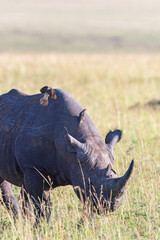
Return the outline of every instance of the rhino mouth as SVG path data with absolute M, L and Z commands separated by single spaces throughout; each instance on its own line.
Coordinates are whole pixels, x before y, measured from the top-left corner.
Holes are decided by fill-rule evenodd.
M 113 178 L 109 179 L 107 178 L 105 183 L 101 184 L 101 194 L 100 191 L 98 195 L 97 196 L 96 191 L 92 191 L 90 198 L 92 202 L 92 209 L 95 213 L 95 211 L 98 213 L 108 213 L 116 211 L 119 208 L 123 201 L 123 195 L 125 191 L 127 183 L 130 177 L 133 170 L 134 162 L 134 160 L 133 159 L 128 169 L 125 174 L 121 177 L 117 178 Z
M 117 199 L 107 200 L 102 197 L 102 200 L 97 203 L 94 202 L 91 207 L 91 211 L 98 214 L 99 215 L 107 215 L 118 210 L 118 209 L 121 205 L 123 201 L 123 197 L 121 197 Z

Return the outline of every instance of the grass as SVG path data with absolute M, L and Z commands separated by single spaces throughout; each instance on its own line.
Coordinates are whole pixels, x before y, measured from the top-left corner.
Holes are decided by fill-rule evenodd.
M 0 88 L 1 94 L 8 91 L 12 88 L 16 88 L 29 94 L 38 93 L 40 88 L 46 84 L 55 88 L 62 88 L 72 95 L 88 112 L 104 139 L 105 135 L 109 129 L 119 128 L 123 129 L 123 137 L 120 143 L 117 144 L 115 151 L 115 161 L 114 168 L 120 177 L 125 172 L 129 165 L 131 159 L 135 158 L 135 167 L 127 188 L 124 198 L 124 202 L 118 211 L 108 216 L 86 215 L 83 209 L 82 203 L 78 199 L 74 193 L 71 186 L 63 187 L 58 188 L 52 191 L 52 195 L 53 207 L 51 221 L 48 226 L 43 220 L 37 229 L 33 229 L 33 221 L 26 219 L 25 226 L 19 219 L 15 224 L 11 214 L 2 206 L 0 206 L 0 239 L 14 239 L 18 240 L 25 239 L 105 239 L 121 239 L 125 240 L 132 239 L 160 239 L 160 142 L 160 105 L 155 110 L 150 107 L 145 107 L 145 103 L 155 99 L 160 99 L 159 91 L 160 87 L 160 73 L 159 69 L 160 55 L 152 54 L 149 55 L 145 54 L 141 55 L 121 54 L 119 55 L 111 54 L 22 54 L 0 54 Z M 17 198 L 19 194 L 19 188 L 13 186 L 14 192 Z M 141 107 L 131 109 L 129 108 L 137 103 L 141 103 Z

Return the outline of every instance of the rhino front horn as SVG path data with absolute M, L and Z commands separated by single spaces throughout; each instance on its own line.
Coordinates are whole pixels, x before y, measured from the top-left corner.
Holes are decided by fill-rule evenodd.
M 121 184 L 123 185 L 127 182 L 130 177 L 133 170 L 134 164 L 134 160 L 132 160 L 130 165 L 127 171 L 121 179 Z
M 116 189 L 120 194 L 120 192 L 124 192 L 126 184 L 130 177 L 132 173 L 134 165 L 134 160 L 132 160 L 130 165 L 128 169 L 124 175 L 122 177 L 118 178 L 118 181 L 116 183 L 117 187 L 116 185 Z

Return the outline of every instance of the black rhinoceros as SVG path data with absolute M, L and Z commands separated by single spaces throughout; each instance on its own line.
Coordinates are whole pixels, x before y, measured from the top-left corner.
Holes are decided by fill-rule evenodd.
M 27 203 L 29 194 L 36 208 L 39 215 L 44 214 L 40 205 L 43 200 L 48 208 L 48 219 L 51 211 L 50 188 L 54 189 L 59 186 L 72 185 L 77 195 L 84 203 L 90 198 L 92 205 L 92 209 L 104 208 L 107 212 L 117 210 L 122 203 L 122 199 L 126 184 L 133 170 L 134 161 L 132 161 L 126 173 L 121 177 L 117 177 L 116 172 L 112 169 L 114 160 L 113 151 L 115 145 L 120 139 L 122 134 L 120 130 L 110 131 L 107 135 L 104 142 L 101 137 L 95 126 L 86 112 L 69 94 L 64 91 L 59 89 L 55 89 L 56 99 L 49 98 L 48 106 L 41 105 L 39 101 L 43 96 L 42 94 L 30 95 L 25 94 L 17 90 L 13 89 L 7 93 L 0 96 L 0 186 L 3 199 L 7 206 L 12 208 L 16 215 L 19 211 L 18 203 L 11 190 L 10 183 L 20 187 L 25 191 L 20 191 L 24 198 L 24 207 Z

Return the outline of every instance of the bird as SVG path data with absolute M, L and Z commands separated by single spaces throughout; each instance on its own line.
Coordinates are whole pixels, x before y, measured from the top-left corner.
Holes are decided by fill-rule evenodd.
M 41 88 L 40 91 L 43 95 L 44 94 L 42 98 L 40 98 L 40 104 L 44 106 L 47 106 L 48 104 L 48 97 L 49 97 L 56 100 L 57 98 L 57 94 L 56 96 L 55 90 L 50 87 L 46 86 L 45 86 Z

